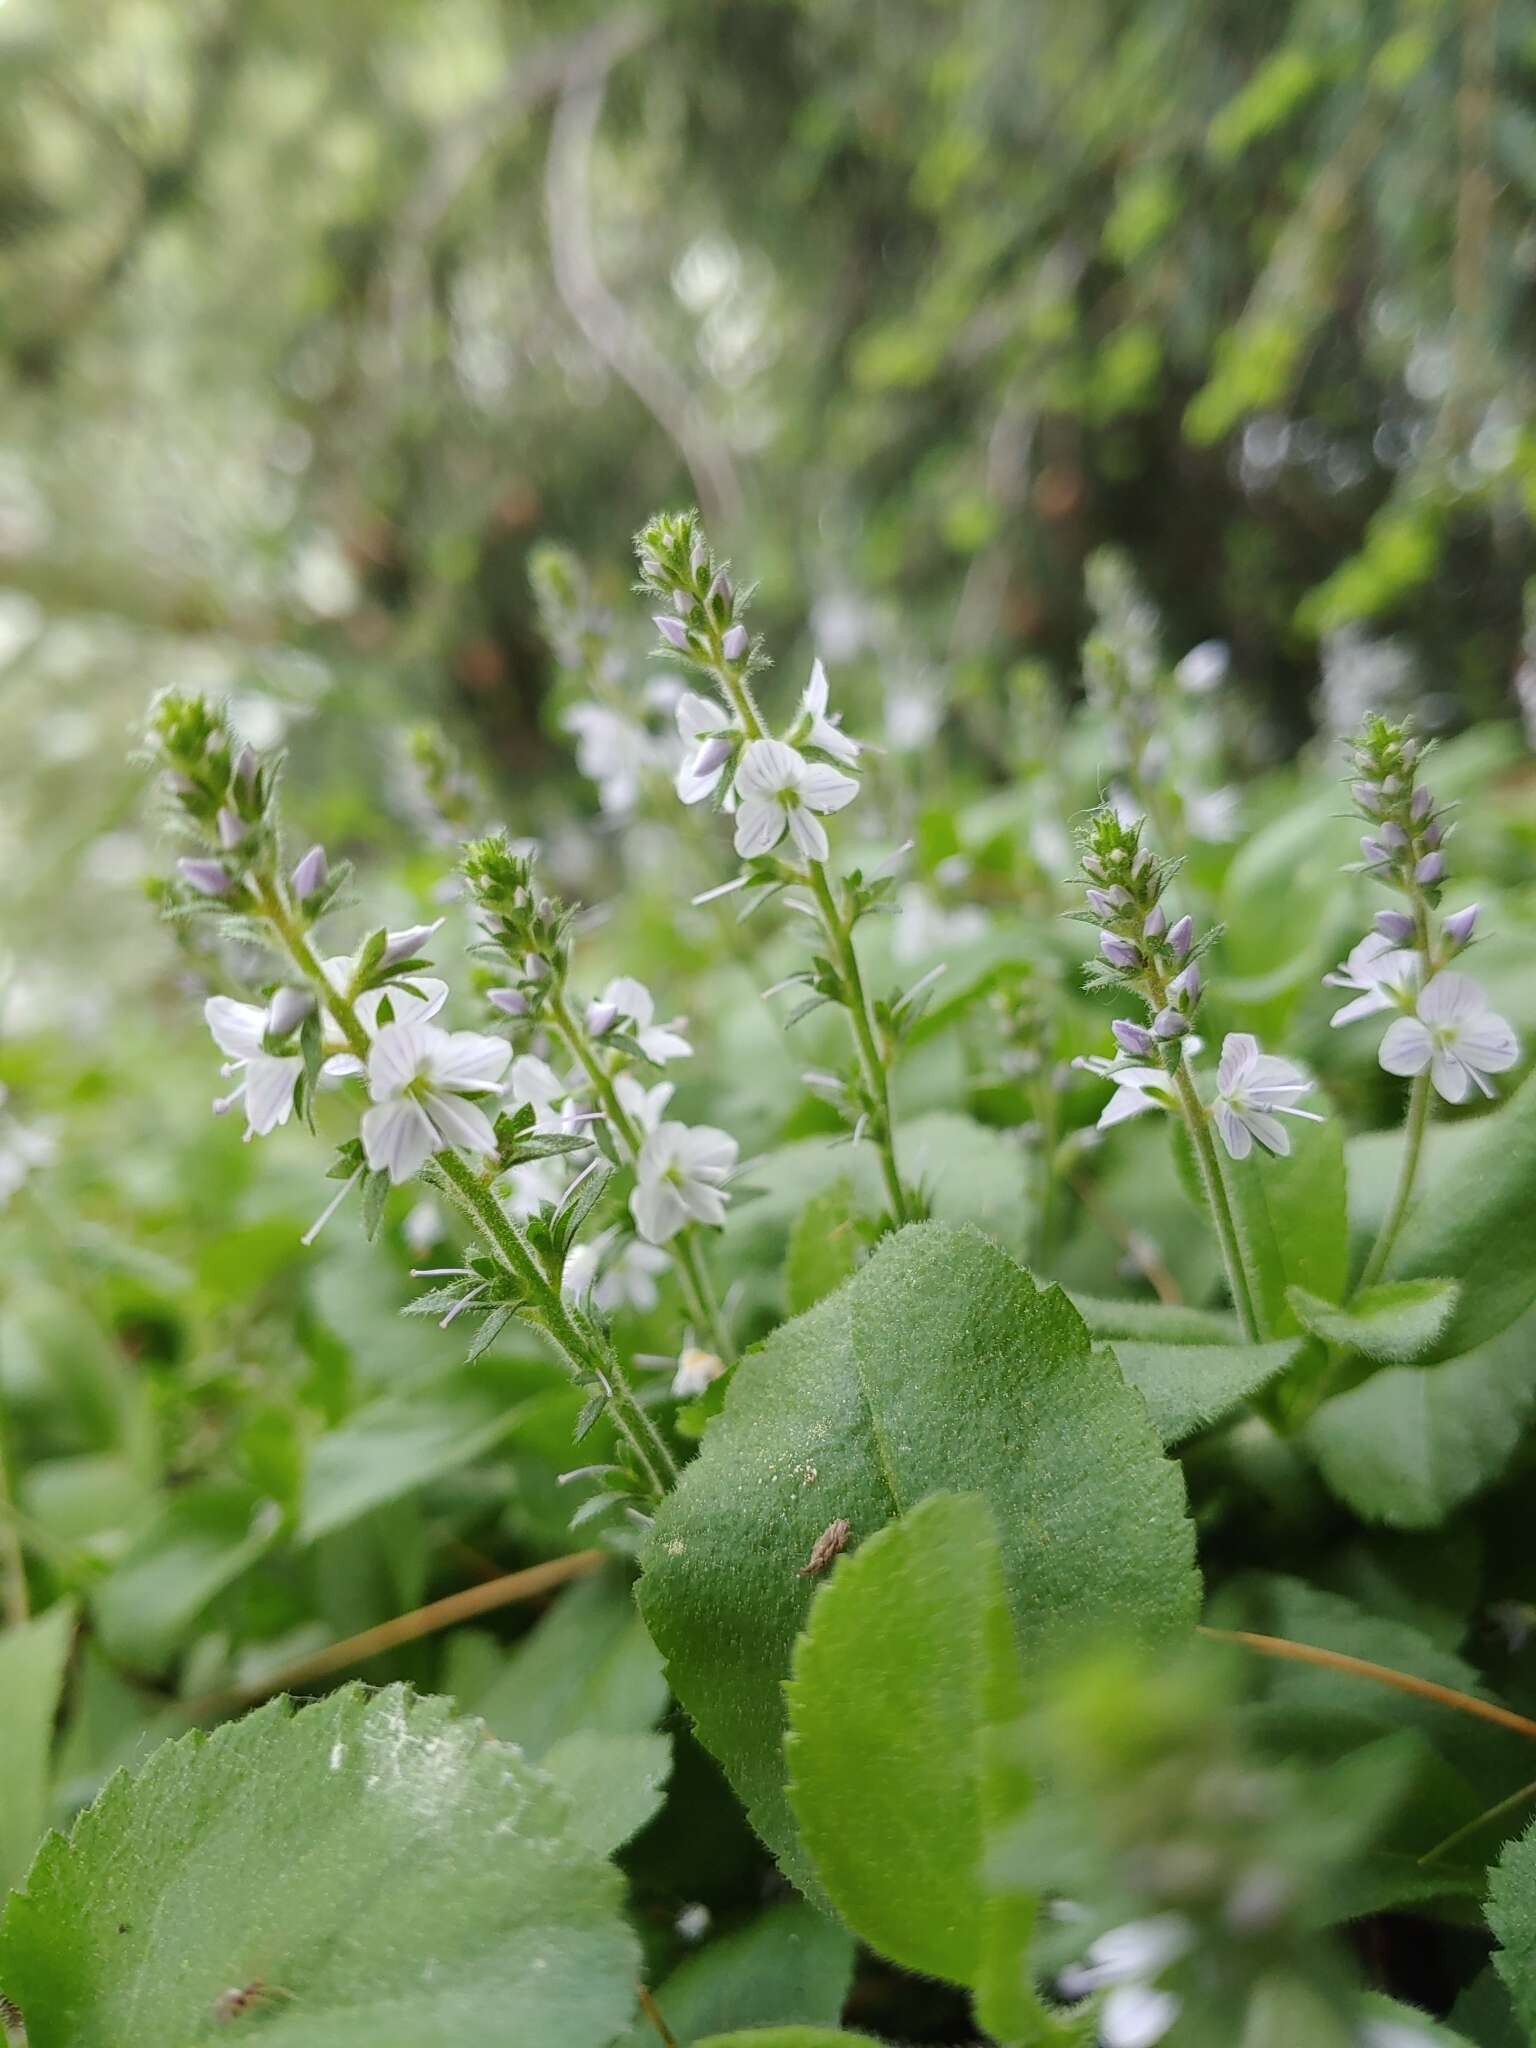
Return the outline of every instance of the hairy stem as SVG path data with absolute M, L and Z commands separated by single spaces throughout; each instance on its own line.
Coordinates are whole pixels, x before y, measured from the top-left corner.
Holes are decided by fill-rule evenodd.
M 545 1008 L 552 1027 L 567 1051 L 584 1069 L 616 1135 L 632 1164 L 638 1157 L 645 1138 L 618 1094 L 614 1075 L 569 1006 L 562 987 L 551 996 Z M 735 1350 L 715 1293 L 698 1227 L 689 1222 L 665 1247 L 676 1271 L 689 1316 L 700 1335 L 726 1364 L 734 1360 Z
M 1233 1302 L 1245 1341 L 1259 1341 L 1260 1324 L 1227 1184 L 1212 1139 L 1206 1111 L 1181 1058 L 1171 1076 L 1189 1134 L 1202 1187 L 1212 1217 Z
M 1427 1068 L 1412 1081 L 1406 1118 L 1404 1147 L 1392 1203 L 1360 1276 L 1357 1292 L 1374 1284 L 1385 1268 L 1398 1235 L 1412 1202 L 1428 1118 L 1431 1095 L 1431 1076 Z

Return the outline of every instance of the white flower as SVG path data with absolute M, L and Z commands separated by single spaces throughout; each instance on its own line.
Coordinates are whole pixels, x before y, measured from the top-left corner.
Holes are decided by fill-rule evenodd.
M 837 719 L 828 714 L 829 684 L 823 664 L 819 658 L 814 661 L 810 677 L 802 696 L 800 713 L 795 730 L 798 744 L 826 752 L 849 767 L 858 760 L 860 744 L 843 732 Z
M 1230 666 L 1229 646 L 1223 641 L 1213 639 L 1202 642 L 1190 649 L 1174 669 L 1175 680 L 1179 687 L 1193 695 L 1204 695 L 1216 690 L 1226 679 Z
M 533 1130 L 542 1133 L 570 1132 L 575 1126 L 569 1106 L 573 1092 L 547 1062 L 538 1056 L 524 1053 L 512 1060 L 510 1075 L 510 1092 L 517 1104 L 533 1106 L 537 1113 Z
M 1378 1055 L 1382 1068 L 1399 1076 L 1418 1075 L 1428 1066 L 1434 1086 L 1443 1098 L 1454 1103 L 1466 1102 L 1475 1088 L 1491 1098 L 1495 1092 L 1485 1076 L 1510 1069 L 1519 1056 L 1518 1038 L 1508 1022 L 1489 1008 L 1484 990 L 1468 976 L 1444 970 L 1433 977 L 1419 993 L 1414 1014 L 1398 1018 L 1386 1031 Z
M 567 1173 L 563 1162 L 558 1156 L 524 1162 L 515 1166 L 495 1183 L 497 1193 L 507 1211 L 516 1219 L 537 1213 L 547 1203 L 558 1203 L 565 1189 Z
M 946 906 L 918 881 L 905 884 L 897 894 L 898 915 L 892 932 L 891 949 L 894 959 L 906 963 L 921 959 L 947 947 L 967 945 L 985 936 L 989 927 L 986 912 L 971 902 Z
M 736 1163 L 738 1148 L 735 1139 L 713 1126 L 687 1126 L 671 1121 L 661 1123 L 645 1140 L 636 1163 L 637 1184 L 629 1201 L 640 1234 L 653 1244 L 663 1244 L 690 1221 L 719 1226 L 725 1219 L 727 1198 L 722 1187 Z
M 646 1058 L 660 1066 L 671 1059 L 691 1056 L 692 1048 L 688 1041 L 680 1036 L 676 1027 L 684 1020 L 676 1019 L 671 1025 L 661 1026 L 654 1023 L 654 1001 L 649 991 L 635 977 L 623 976 L 611 980 L 604 989 L 601 1000 L 615 1008 L 621 1018 L 629 1021 L 633 1028 L 631 1032 Z
M 616 1077 L 614 1087 L 618 1100 L 634 1125 L 643 1135 L 655 1130 L 662 1120 L 666 1108 L 675 1090 L 671 1083 L 660 1082 L 648 1088 L 635 1075 L 625 1073 Z
M 0 1207 L 10 1200 L 34 1169 L 50 1164 L 56 1156 L 57 1147 L 51 1131 L 41 1124 L 27 1124 L 3 1112 L 9 1091 L 0 1082 Z
M 1331 1017 L 1331 1025 L 1338 1027 L 1384 1010 L 1399 1008 L 1411 1003 L 1420 978 L 1421 964 L 1417 951 L 1396 947 L 1388 937 L 1372 932 L 1362 939 L 1338 968 L 1322 977 L 1325 985 L 1357 991 L 1354 999 L 1342 1005 Z
M 1062 1972 L 1057 1983 L 1063 1997 L 1074 2002 L 1102 1989 L 1108 1992 L 1097 2016 L 1100 2048 L 1152 2048 L 1166 2037 L 1178 2017 L 1182 2002 L 1176 1994 L 1156 1987 L 1154 1979 L 1189 1949 L 1192 1935 L 1189 1923 L 1177 1914 L 1165 1914 L 1112 1929 L 1092 1944 L 1083 1963 Z
M 1295 1107 L 1296 1099 L 1315 1085 L 1289 1061 L 1263 1053 L 1252 1034 L 1235 1033 L 1225 1036 L 1217 1077 L 1218 1090 L 1214 1106 L 1214 1119 L 1227 1152 L 1235 1161 L 1248 1157 L 1255 1139 L 1275 1155 L 1289 1155 L 1290 1137 L 1278 1120 L 1279 1113 L 1318 1122 L 1322 1116 Z
M 1238 791 L 1229 785 L 1194 793 L 1185 800 L 1185 821 L 1194 836 L 1209 844 L 1224 844 L 1236 837 L 1240 823 L 1241 801 Z
M 666 1251 L 633 1237 L 625 1237 L 613 1251 L 617 1233 L 608 1230 L 594 1239 L 578 1243 L 567 1256 L 561 1287 L 576 1300 L 590 1290 L 594 1307 L 605 1314 L 627 1307 L 643 1314 L 655 1308 L 660 1298 L 656 1279 L 671 1263 Z
M 671 1388 L 673 1396 L 680 1399 L 692 1399 L 702 1394 L 724 1371 L 723 1361 L 716 1355 L 696 1347 L 687 1347 L 680 1355 Z
M 267 1134 L 288 1121 L 304 1063 L 300 1054 L 276 1054 L 266 1051 L 267 1009 L 215 995 L 204 1003 L 204 1016 L 216 1044 L 229 1057 L 221 1072 L 228 1076 L 238 1073 L 243 1077 L 232 1092 L 213 1105 L 221 1115 L 243 1098 L 247 1121 L 246 1138 Z
M 597 785 L 599 806 L 607 814 L 622 814 L 632 810 L 639 795 L 642 775 L 651 753 L 651 740 L 642 728 L 606 706 L 585 702 L 572 706 L 563 716 L 562 725 L 576 736 L 576 758 L 579 771 Z
M 734 849 L 744 860 L 768 853 L 780 840 L 787 829 L 798 851 L 809 860 L 825 860 L 829 850 L 827 835 L 816 814 L 840 811 L 858 794 L 859 782 L 826 764 L 811 764 L 785 742 L 764 739 L 751 742 L 744 750 L 735 785 L 738 801 Z
M 356 996 L 353 1006 L 356 1017 L 371 1040 L 385 1023 L 427 1023 L 439 1013 L 448 999 L 448 983 L 435 977 L 413 976 L 407 980 L 372 988 Z M 326 981 L 341 995 L 349 988 L 357 965 L 354 954 L 327 957 L 321 964 Z M 346 1049 L 332 1051 L 324 1063 L 323 1074 L 332 1079 L 361 1075 L 365 1071 L 363 1061 Z M 345 1045 L 340 1029 L 329 1012 L 323 1014 L 326 1046 Z
M 470 1032 L 449 1033 L 430 1023 L 396 1023 L 384 1026 L 373 1043 L 368 1060 L 369 1091 L 374 1104 L 361 1119 L 361 1139 L 369 1168 L 387 1171 L 395 1184 L 412 1177 L 432 1154 L 453 1146 L 492 1157 L 496 1148 L 492 1122 L 470 1097 L 499 1094 L 512 1049 L 502 1039 Z
M 1128 1984 L 1113 1989 L 1105 1999 L 1098 2015 L 1100 2048 L 1153 2048 L 1169 2034 L 1182 2008 L 1182 2000 L 1173 1992 L 1142 1984 Z
M 1079 1056 L 1072 1065 L 1115 1083 L 1115 1092 L 1097 1120 L 1097 1128 L 1103 1130 L 1150 1110 L 1174 1108 L 1175 1098 L 1169 1073 L 1159 1067 L 1130 1064 L 1094 1056 Z
M 691 806 L 709 796 L 716 786 L 732 750 L 733 721 L 730 713 L 717 702 L 688 690 L 679 698 L 675 710 L 676 723 L 688 753 L 675 776 L 675 787 L 682 802 Z

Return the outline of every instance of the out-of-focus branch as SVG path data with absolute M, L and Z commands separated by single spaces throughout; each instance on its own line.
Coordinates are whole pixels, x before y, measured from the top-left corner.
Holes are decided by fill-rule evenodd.
M 738 520 L 743 499 L 730 451 L 692 394 L 606 286 L 599 267 L 591 230 L 590 171 L 592 148 L 603 105 L 610 63 L 592 65 L 584 75 L 571 74 L 555 111 L 546 169 L 545 196 L 553 272 L 561 298 L 587 343 L 636 396 L 678 448 L 688 468 L 702 512 L 710 525 L 730 527 Z

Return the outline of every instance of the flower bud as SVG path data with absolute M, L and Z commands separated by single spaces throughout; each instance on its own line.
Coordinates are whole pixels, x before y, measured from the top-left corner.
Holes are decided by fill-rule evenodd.
M 1359 808 L 1374 816 L 1379 814 L 1383 792 L 1378 784 L 1361 781 L 1351 784 L 1350 789 L 1351 798 Z
M 1433 806 L 1433 795 L 1427 785 L 1421 785 L 1415 791 L 1410 806 L 1410 815 L 1416 823 L 1426 818 Z
M 1137 947 L 1129 940 L 1113 933 L 1102 933 L 1100 941 L 1100 949 L 1104 958 L 1114 967 L 1130 970 L 1140 965 L 1140 955 Z
M 653 615 L 653 622 L 664 641 L 677 651 L 686 652 L 689 644 L 687 630 L 681 620 L 675 617 L 663 614 Z
M 700 575 L 707 564 L 708 552 L 703 538 L 699 537 L 694 542 L 690 551 L 689 564 L 692 575 L 696 578 Z
M 1193 939 L 1193 928 L 1192 917 L 1186 914 L 1177 921 L 1169 932 L 1168 937 L 1170 947 L 1176 957 L 1182 959 L 1187 956 Z
M 1086 900 L 1089 908 L 1098 917 L 1107 919 L 1114 915 L 1115 907 L 1108 893 L 1101 889 L 1091 887 L 1086 890 Z
M 1422 886 L 1430 887 L 1440 883 L 1444 878 L 1446 871 L 1444 856 L 1439 851 L 1433 851 L 1420 858 L 1414 869 L 1414 880 Z
M 1193 960 L 1169 983 L 1169 992 L 1184 1008 L 1191 1008 L 1200 1001 L 1202 990 L 1202 977 L 1198 962 Z
M 257 770 L 257 758 L 251 746 L 247 744 L 242 749 L 234 764 L 233 777 L 247 794 L 254 789 Z
M 706 595 L 706 604 L 712 609 L 717 607 L 728 612 L 730 608 L 733 596 L 732 587 L 725 572 L 721 571 L 713 578 Z
M 1101 881 L 1105 879 L 1106 873 L 1105 866 L 1099 856 L 1091 852 L 1087 852 L 1082 855 L 1080 864 L 1084 872 Z
M 1408 836 L 1401 826 L 1389 818 L 1379 825 L 1375 837 L 1381 845 L 1393 851 L 1400 851 L 1408 845 Z
M 294 896 L 302 901 L 316 894 L 325 884 L 329 876 L 328 859 L 323 845 L 315 843 L 301 858 L 292 871 L 290 883 Z
M 1368 835 L 1361 838 L 1360 847 L 1363 858 L 1369 864 L 1373 866 L 1389 864 L 1390 856 L 1386 847 L 1377 839 Z
M 1111 1023 L 1111 1029 L 1117 1043 L 1123 1051 L 1135 1057 L 1144 1057 L 1152 1052 L 1154 1044 L 1152 1033 L 1142 1026 L 1129 1020 L 1117 1019 Z
M 268 1010 L 267 1029 L 272 1037 L 280 1040 L 288 1038 L 304 1021 L 313 1009 L 315 1000 L 313 994 L 306 989 L 285 986 L 278 989 L 273 995 Z
M 585 1014 L 585 1027 L 590 1037 L 600 1038 L 611 1031 L 618 1018 L 619 1013 L 616 1005 L 611 1002 L 595 999 L 588 1004 Z
M 1390 909 L 1384 909 L 1377 912 L 1373 920 L 1375 930 L 1382 936 L 1397 944 L 1404 944 L 1414 939 L 1416 928 L 1413 918 L 1407 913 Z
M 730 736 L 725 734 L 716 734 L 702 743 L 692 765 L 694 776 L 702 776 L 712 773 L 724 764 L 732 752 L 733 742 Z
M 1189 1027 L 1187 1018 L 1178 1011 L 1170 1008 L 1164 1008 L 1158 1012 L 1153 1021 L 1152 1029 L 1157 1038 L 1164 1040 L 1175 1039 L 1185 1034 Z
M 680 617 L 685 619 L 692 607 L 693 600 L 690 593 L 682 589 L 676 589 L 672 594 L 672 603 L 674 612 Z
M 487 990 L 487 1000 L 503 1014 L 514 1017 L 526 1016 L 529 1008 L 527 997 L 516 987 L 506 986 Z
M 1444 918 L 1442 929 L 1447 940 L 1458 949 L 1469 943 L 1477 921 L 1479 906 L 1475 903 Z
M 387 967 L 417 955 L 423 946 L 443 924 L 444 919 L 440 918 L 430 923 L 387 933 L 385 950 L 380 964 Z
M 1430 850 L 1440 847 L 1444 837 L 1442 829 L 1438 823 L 1432 822 L 1425 826 L 1419 836 L 1422 844 Z
M 1167 929 L 1167 919 L 1165 911 L 1160 903 L 1153 906 L 1143 922 L 1143 935 L 1150 939 L 1161 937 Z
M 722 652 L 729 661 L 739 660 L 746 651 L 748 644 L 747 628 L 741 622 L 736 622 L 728 628 L 722 638 Z
M 531 982 L 543 982 L 550 977 L 549 963 L 540 954 L 529 954 L 524 956 L 523 964 L 524 978 Z
M 216 825 L 220 845 L 226 851 L 234 851 L 246 837 L 246 826 L 237 814 L 227 806 L 221 806 L 216 816 Z
M 198 893 L 211 897 L 223 897 L 231 891 L 232 879 L 225 867 L 217 861 L 191 858 L 178 859 L 177 866 L 183 878 Z

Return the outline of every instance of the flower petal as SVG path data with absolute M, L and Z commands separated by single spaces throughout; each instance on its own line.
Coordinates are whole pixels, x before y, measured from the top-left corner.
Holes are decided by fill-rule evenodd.
M 829 686 L 823 663 L 819 657 L 813 661 L 811 673 L 802 698 L 803 709 L 815 718 L 825 714 L 828 705 Z
M 639 1028 L 651 1024 L 654 1014 L 654 999 L 646 986 L 633 976 L 621 976 L 610 980 L 603 992 L 602 1001 L 612 1004 L 621 1015 L 630 1018 Z
M 1434 1047 L 1429 1029 L 1414 1016 L 1395 1019 L 1384 1034 L 1378 1053 L 1378 1062 L 1385 1071 L 1401 1076 L 1416 1076 L 1429 1064 Z
M 458 1094 L 432 1089 L 425 1094 L 423 1105 L 437 1131 L 448 1143 L 484 1156 L 493 1156 L 497 1149 L 493 1126 L 483 1110 L 475 1103 Z
M 1471 1071 L 1451 1048 L 1435 1048 L 1430 1063 L 1431 1079 L 1436 1090 L 1447 1102 L 1464 1103 L 1474 1092 L 1474 1078 Z
M 825 814 L 837 812 L 846 807 L 858 794 L 861 786 L 857 779 L 846 775 L 825 763 L 811 763 L 805 767 L 799 783 L 802 802 L 817 812 Z
M 1249 1033 L 1228 1033 L 1224 1038 L 1217 1078 L 1219 1091 L 1224 1095 L 1231 1095 L 1253 1065 L 1261 1056 L 1257 1039 Z
M 1486 1010 L 1481 1016 L 1457 1034 L 1456 1049 L 1463 1061 L 1475 1070 L 1485 1073 L 1503 1072 L 1515 1064 L 1519 1056 L 1519 1043 L 1516 1033 L 1505 1018 Z
M 213 996 L 206 1001 L 204 1007 L 205 1020 L 218 1048 L 232 1059 L 245 1060 L 260 1054 L 266 1026 L 266 1011 L 259 1006 L 242 1003 L 223 996 Z
M 1416 1007 L 1419 1018 L 1429 1025 L 1456 1025 L 1468 1023 L 1488 1010 L 1487 996 L 1480 985 L 1470 977 L 1453 971 L 1442 971 L 1430 979 L 1419 995 Z
M 745 860 L 767 854 L 779 841 L 786 829 L 787 815 L 784 808 L 774 797 L 755 795 L 743 796 L 736 818 L 734 844 L 737 855 Z
M 471 1032 L 440 1033 L 429 1055 L 428 1072 L 434 1088 L 460 1092 L 498 1091 L 512 1059 L 512 1049 L 506 1040 L 490 1035 Z
M 735 1167 L 739 1148 L 735 1138 L 717 1127 L 700 1125 L 686 1127 L 673 1125 L 669 1128 L 681 1133 L 675 1140 L 675 1157 L 687 1175 L 713 1175 L 723 1177 Z
M 373 1171 L 387 1171 L 392 1183 L 398 1184 L 412 1177 L 439 1146 L 436 1130 L 420 1104 L 414 1098 L 400 1097 L 372 1106 L 361 1118 L 360 1133 L 367 1163 Z
M 369 1091 L 375 1101 L 382 1101 L 404 1089 L 426 1066 L 448 1034 L 431 1024 L 413 1023 L 392 1023 L 382 1027 L 374 1040 L 368 1059 Z
M 1132 1086 L 1119 1085 L 1097 1120 L 1097 1128 L 1106 1129 L 1148 1111 L 1165 1106 L 1154 1097 Z
M 688 1211 L 677 1188 L 668 1181 L 643 1181 L 636 1186 L 630 1197 L 630 1208 L 641 1236 L 653 1244 L 665 1244 L 688 1220 Z
M 1223 1143 L 1230 1156 L 1235 1160 L 1245 1159 L 1252 1150 L 1252 1135 L 1244 1118 L 1226 1101 L 1218 1099 L 1214 1106 L 1214 1119 Z
M 254 1135 L 262 1136 L 288 1121 L 293 1108 L 295 1090 L 304 1065 L 301 1056 L 257 1056 L 247 1063 L 244 1098 L 248 1127 Z
M 704 739 L 718 732 L 730 730 L 733 722 L 728 711 L 717 702 L 693 691 L 684 691 L 678 700 L 675 711 L 678 730 L 684 741 L 696 748 Z
M 813 812 L 801 804 L 796 804 L 786 813 L 790 836 L 799 852 L 809 861 L 824 861 L 828 856 L 830 849 L 826 832 Z
M 691 1057 L 692 1045 L 676 1032 L 662 1026 L 652 1026 L 636 1032 L 636 1041 L 647 1058 L 657 1064 L 665 1064 L 669 1059 Z
M 1330 1020 L 1332 1027 L 1338 1027 L 1393 1007 L 1391 998 L 1378 986 L 1358 996 L 1334 1012 Z
M 736 777 L 736 789 L 743 799 L 776 796 L 780 791 L 797 788 L 806 765 L 797 751 L 784 742 L 763 739 L 750 742 L 743 750 Z

